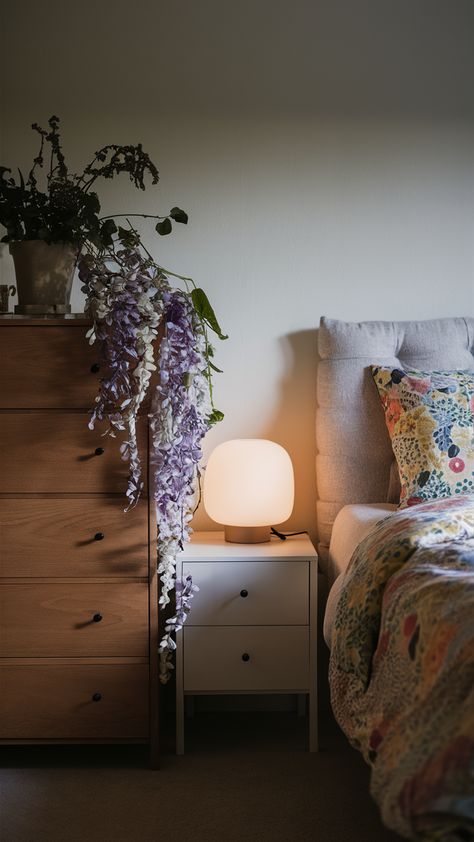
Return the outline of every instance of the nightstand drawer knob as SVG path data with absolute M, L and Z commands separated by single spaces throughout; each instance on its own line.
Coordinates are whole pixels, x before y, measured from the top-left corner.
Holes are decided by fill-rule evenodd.
M 94 540 L 97 541 L 103 540 L 105 536 L 103 532 L 96 532 L 94 536 Z
M 92 699 L 94 702 L 98 702 L 102 700 L 102 694 L 99 692 L 97 692 L 93 694 Z
M 93 615 L 93 619 L 92 617 L 94 623 L 98 623 L 102 621 L 103 618 L 101 614 L 99 613 L 97 613 Z
M 91 373 L 97 373 L 100 371 L 100 367 L 99 363 L 93 363 L 90 368 Z
M 243 653 L 242 656 L 242 661 L 247 662 L 250 660 L 250 655 L 247 653 Z
M 246 598 L 248 595 L 248 591 L 247 589 L 243 589 L 240 591 L 240 595 L 242 598 Z
M 104 448 L 100 447 L 97 447 L 94 452 L 96 456 L 100 456 L 101 455 L 105 452 Z

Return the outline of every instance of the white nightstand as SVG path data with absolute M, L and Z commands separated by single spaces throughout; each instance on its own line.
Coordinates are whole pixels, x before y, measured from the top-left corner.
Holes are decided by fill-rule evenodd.
M 309 750 L 317 752 L 317 599 L 318 563 L 316 551 L 307 535 L 289 537 L 285 542 L 274 536 L 268 544 L 236 544 L 225 542 L 223 532 L 196 532 L 179 558 L 177 575 L 190 573 L 200 590 L 194 597 L 190 614 L 183 630 L 177 636 L 176 671 L 177 711 L 177 754 L 184 753 L 184 697 L 202 694 L 260 694 L 264 693 L 309 694 Z

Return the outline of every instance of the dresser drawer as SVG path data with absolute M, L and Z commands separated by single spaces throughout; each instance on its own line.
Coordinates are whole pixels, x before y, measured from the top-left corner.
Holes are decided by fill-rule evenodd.
M 0 499 L 0 528 L 2 540 L 2 551 L 0 557 L 0 577 L 43 577 L 138 576 L 148 576 L 148 506 L 146 501 L 141 502 L 131 511 L 124 513 L 125 497 L 115 498 L 97 497 L 92 499 L 28 498 Z M 104 535 L 102 540 L 94 540 L 96 535 Z
M 306 626 L 292 627 L 264 626 L 224 627 L 185 627 L 183 640 L 184 652 L 184 691 L 189 693 L 196 692 L 230 692 L 306 691 L 309 685 L 309 630 Z M 249 655 L 248 660 L 243 660 L 242 655 Z
M 118 738 L 143 739 L 148 737 L 148 666 L 143 664 L 121 665 L 46 665 L 0 667 L 0 739 L 32 739 L 59 739 L 104 740 Z M 94 694 L 100 694 L 100 701 L 93 701 Z
M 96 370 L 99 356 L 99 344 L 90 345 L 86 335 L 90 324 L 75 324 L 70 321 L 65 324 L 28 326 L 2 323 L 0 333 L 0 358 L 2 362 L 2 389 L 0 393 L 0 409 L 79 409 L 88 410 L 92 408 L 98 391 L 100 378 L 106 374 L 103 366 Z M 151 399 L 151 388 L 141 406 L 141 413 L 148 410 Z M 150 383 L 152 387 L 158 383 L 158 373 L 153 371 Z M 160 328 L 157 342 L 162 338 L 162 332 Z
M 107 584 L 5 583 L 0 584 L 0 654 L 4 657 L 35 657 L 148 656 L 148 588 L 146 583 L 111 583 Z
M 303 625 L 308 622 L 309 564 L 304 561 L 224 561 L 220 562 L 200 562 L 184 563 L 183 570 L 192 574 L 194 583 L 201 589 L 193 599 L 188 625 L 234 625 L 238 624 L 255 625 Z
M 98 346 L 90 346 L 85 334 L 88 329 L 86 325 L 47 326 L 29 327 L 7 325 L 0 330 L 0 357 L 2 361 L 2 389 L 0 393 L 0 408 L 28 409 L 51 408 L 92 408 L 97 391 L 100 374 L 91 372 L 91 367 L 97 360 Z
M 120 459 L 119 440 L 102 437 L 100 429 L 88 430 L 88 415 L 79 413 L 6 413 L 0 414 L 0 440 L 1 454 L 0 493 L 52 492 L 71 493 L 77 492 L 102 493 L 125 492 L 127 476 L 127 464 Z M 142 419 L 138 426 L 142 452 L 146 455 L 146 419 Z M 146 481 L 146 457 L 143 461 L 143 476 Z M 95 454 L 95 448 L 101 448 L 105 451 L 99 455 Z

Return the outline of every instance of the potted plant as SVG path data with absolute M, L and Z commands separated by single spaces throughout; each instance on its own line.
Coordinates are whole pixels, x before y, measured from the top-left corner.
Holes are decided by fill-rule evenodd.
M 8 243 L 15 265 L 19 303 L 16 312 L 37 314 L 70 312 L 70 297 L 73 277 L 79 254 L 85 249 L 102 250 L 110 245 L 112 235 L 117 229 L 112 219 L 100 216 L 101 205 L 95 189 L 96 181 L 101 178 L 110 179 L 125 171 L 138 189 L 145 189 L 145 177 L 150 176 L 152 185 L 159 181 L 158 170 L 140 144 L 124 145 L 110 144 L 97 151 L 92 160 L 80 174 L 69 172 L 62 149 L 59 117 L 53 116 L 47 121 L 50 129 L 46 130 L 34 122 L 31 127 L 39 136 L 39 149 L 26 178 L 19 168 L 16 179 L 8 167 L 0 166 L 0 223 L 7 230 L 1 241 Z M 164 235 L 171 231 L 171 219 L 183 223 L 187 222 L 187 215 L 180 208 L 173 208 L 166 217 L 158 217 L 157 232 Z
M 26 180 L 20 171 L 17 184 L 9 169 L 0 167 L 0 222 L 7 230 L 2 242 L 9 242 L 16 266 L 22 312 L 62 312 L 68 307 L 72 273 L 77 262 L 86 299 L 85 311 L 93 323 L 87 334 L 90 343 L 98 342 L 102 376 L 89 424 L 92 429 L 97 421 L 106 423 L 104 435 L 122 435 L 121 454 L 130 466 L 127 488 L 128 508 L 137 504 L 142 490 L 141 469 L 136 432 L 137 414 L 150 389 L 151 373 L 157 369 L 157 385 L 153 387 L 149 414 L 151 437 L 151 483 L 156 504 L 158 568 L 161 582 L 160 605 L 169 607 L 160 647 L 160 679 L 167 683 L 173 664 L 174 636 L 185 620 L 195 588 L 189 575 L 181 582 L 176 582 L 176 557 L 191 534 L 190 522 L 200 485 L 201 440 L 211 426 L 224 417 L 213 403 L 212 374 L 217 371 L 209 332 L 225 339 L 205 292 L 191 279 L 163 269 L 144 246 L 129 218 L 135 216 L 156 220 L 155 229 L 161 236 L 171 233 L 173 221 L 186 224 L 189 216 L 176 206 L 165 216 L 145 214 L 120 214 L 127 218 L 127 227 L 118 226 L 113 216 L 100 217 L 100 201 L 92 188 L 98 178 L 109 178 L 126 171 L 137 188 L 145 189 L 145 175 L 156 185 L 159 171 L 139 144 L 135 146 L 109 145 L 99 150 L 80 176 L 68 171 L 61 148 L 58 117 L 49 119 L 49 132 L 34 123 L 33 128 L 40 136 L 40 149 Z M 49 167 L 43 192 L 38 186 L 37 175 L 45 165 L 45 146 L 49 146 Z M 33 275 L 25 284 L 23 272 L 26 265 Z M 176 593 L 174 604 L 170 595 L 175 587 Z

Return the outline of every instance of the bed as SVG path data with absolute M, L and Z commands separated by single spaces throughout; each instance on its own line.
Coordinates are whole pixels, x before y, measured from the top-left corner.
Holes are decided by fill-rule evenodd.
M 319 555 L 331 586 L 324 623 L 325 638 L 330 648 L 330 683 L 332 708 L 342 729 L 371 766 L 371 790 L 386 824 L 405 838 L 451 842 L 474 839 L 474 518 L 473 425 L 474 319 L 453 318 L 416 322 L 373 322 L 349 323 L 323 318 L 320 325 L 317 397 L 317 464 Z M 444 454 L 450 475 L 446 479 L 439 460 L 431 471 L 417 468 L 428 438 Z M 437 397 L 435 421 L 418 409 L 417 398 L 429 406 L 433 393 Z M 446 411 L 459 396 L 461 406 L 454 424 Z M 416 439 L 406 419 L 419 425 Z M 408 413 L 401 397 L 408 395 Z

